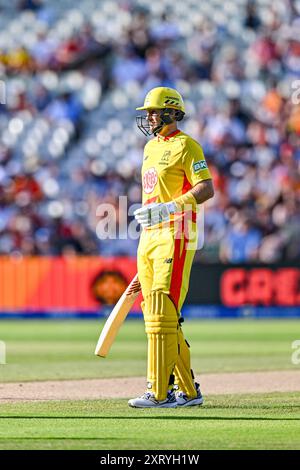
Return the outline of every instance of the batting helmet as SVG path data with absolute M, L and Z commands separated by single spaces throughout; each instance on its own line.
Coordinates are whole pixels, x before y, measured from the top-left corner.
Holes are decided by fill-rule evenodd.
M 136 110 L 148 110 L 155 109 L 160 110 L 161 125 L 157 126 L 151 133 L 149 124 L 144 116 L 137 116 L 136 119 L 138 127 L 145 135 L 157 134 L 161 130 L 164 125 L 170 124 L 174 121 L 180 121 L 183 119 L 185 112 L 184 102 L 179 92 L 173 88 L 165 87 L 156 87 L 148 92 L 145 98 L 143 106 L 136 108 Z M 175 114 L 173 110 L 176 110 Z

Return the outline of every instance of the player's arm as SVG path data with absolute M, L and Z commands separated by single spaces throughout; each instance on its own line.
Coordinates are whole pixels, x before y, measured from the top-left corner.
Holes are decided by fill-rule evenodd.
M 193 188 L 191 188 L 190 192 L 193 196 L 195 199 L 197 204 L 199 204 L 203 203 L 214 196 L 214 189 L 212 179 L 206 179 L 208 180 L 201 181 L 196 184 Z
M 184 147 L 182 160 L 185 176 L 191 185 L 191 189 L 184 194 L 175 199 L 177 210 L 181 211 L 185 211 L 189 205 L 194 209 L 197 204 L 201 204 L 210 198 L 214 196 L 214 189 L 211 174 L 209 170 L 201 147 L 197 142 L 192 139 L 189 139 Z

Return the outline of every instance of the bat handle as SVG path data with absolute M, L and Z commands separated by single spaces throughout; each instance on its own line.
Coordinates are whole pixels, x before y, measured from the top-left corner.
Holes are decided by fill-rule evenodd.
M 140 283 L 138 279 L 138 274 L 136 274 L 136 275 L 129 285 L 127 295 L 132 295 L 130 294 L 135 293 L 141 291 L 141 287 Z

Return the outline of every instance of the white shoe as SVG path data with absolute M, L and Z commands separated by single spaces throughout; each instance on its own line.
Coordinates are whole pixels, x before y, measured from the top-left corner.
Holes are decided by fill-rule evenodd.
M 181 391 L 176 392 L 176 398 L 177 406 L 180 407 L 194 406 L 198 405 L 202 405 L 204 400 L 203 399 L 200 389 L 200 385 L 197 383 L 195 383 L 195 387 L 197 392 L 197 396 L 194 398 L 190 398 L 185 394 Z
M 177 404 L 174 390 L 168 391 L 167 398 L 164 400 L 159 401 L 155 399 L 155 396 L 153 392 L 145 392 L 142 396 L 128 401 L 128 405 L 135 408 L 176 408 Z

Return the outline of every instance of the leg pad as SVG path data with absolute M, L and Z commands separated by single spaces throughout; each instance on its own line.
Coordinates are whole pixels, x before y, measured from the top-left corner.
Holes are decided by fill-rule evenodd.
M 177 337 L 178 331 L 178 320 L 176 308 L 173 303 L 167 295 L 161 291 L 152 291 L 145 299 L 144 310 L 145 328 L 148 338 L 148 362 L 147 381 L 151 385 L 151 389 L 154 393 L 157 400 L 163 400 L 166 398 L 170 379 L 176 363 L 178 354 L 178 341 Z

